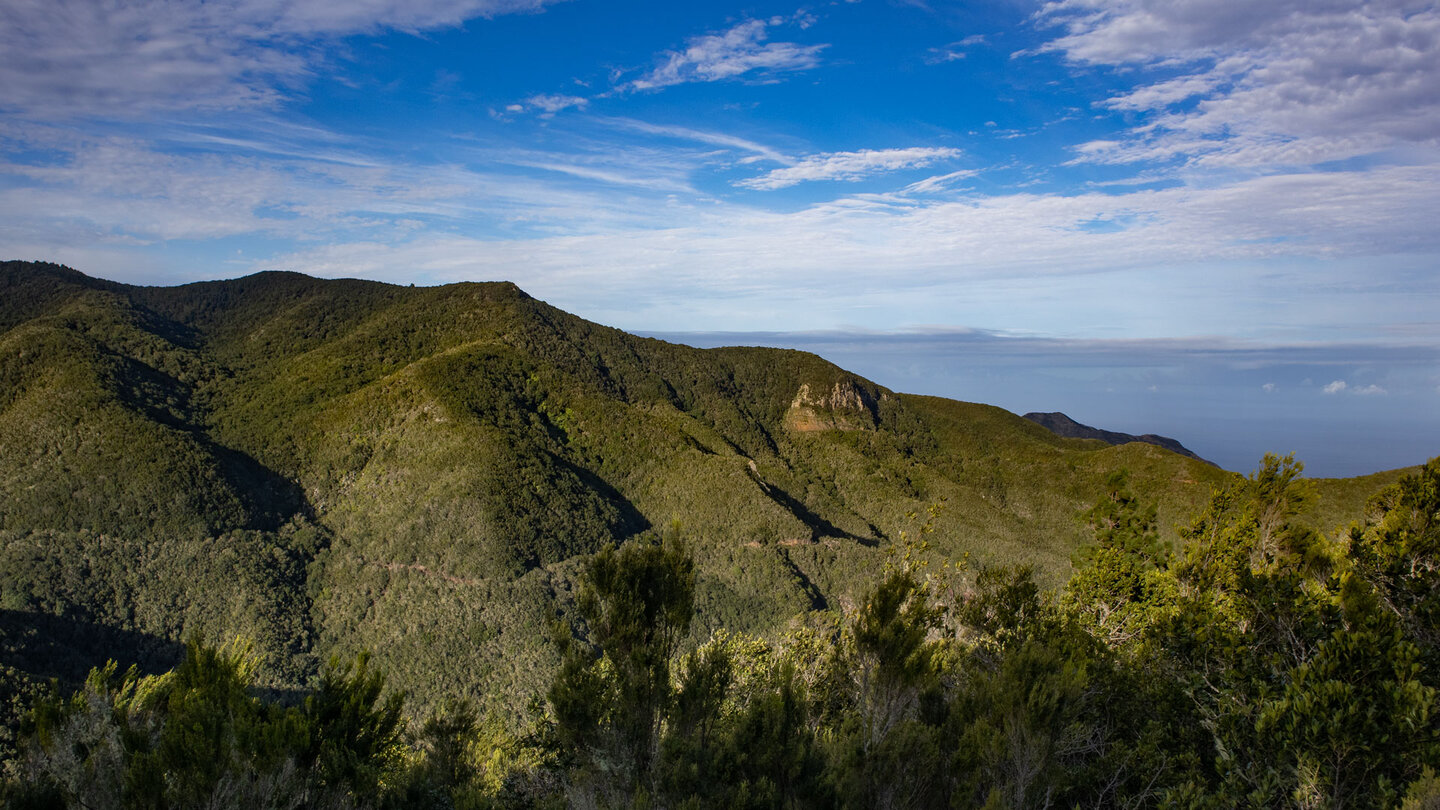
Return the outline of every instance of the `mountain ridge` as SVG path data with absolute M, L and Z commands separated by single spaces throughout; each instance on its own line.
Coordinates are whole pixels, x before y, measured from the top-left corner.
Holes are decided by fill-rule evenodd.
M 1202 458 L 1173 438 L 1152 434 L 1137 435 L 1097 428 L 1079 423 L 1062 412 L 1028 412 L 1021 417 L 1039 424 L 1058 435 L 1069 438 L 1096 439 L 1111 445 L 1121 445 L 1132 442 L 1140 442 L 1162 447 L 1183 456 L 1189 457 L 1217 467 L 1214 463 Z
M 820 606 L 843 611 L 869 583 L 889 548 L 921 531 L 921 514 L 941 506 L 928 534 L 933 558 L 1035 566 L 1045 583 L 1062 582 L 1086 533 L 1075 516 L 1098 497 L 1113 470 L 1130 469 L 1138 495 L 1158 503 L 1165 540 L 1231 475 L 1151 445 L 1104 446 L 1062 437 L 994 406 L 896 393 L 805 352 L 737 347 L 705 350 L 627 334 L 557 310 L 505 281 L 417 288 L 280 273 L 170 287 L 137 287 L 99 280 L 57 265 L 7 261 L 0 273 L 0 646 L 35 643 L 26 615 L 76 618 L 68 659 L 143 663 L 190 635 L 252 638 L 267 684 L 283 689 L 313 677 L 318 661 L 368 648 L 421 710 L 448 697 L 521 702 L 558 663 L 549 628 L 572 617 L 575 577 L 589 553 L 644 533 L 683 536 L 696 558 L 697 639 L 718 627 L 763 634 L 777 632 Z M 137 651 L 113 650 L 95 638 L 155 638 Z

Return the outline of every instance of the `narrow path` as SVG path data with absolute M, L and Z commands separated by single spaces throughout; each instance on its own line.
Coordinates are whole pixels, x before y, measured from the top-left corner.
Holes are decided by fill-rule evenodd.
M 361 564 L 384 568 L 389 571 L 407 570 L 438 578 L 452 584 L 471 586 L 480 586 L 485 580 L 460 577 L 440 571 L 435 571 L 423 564 L 416 563 L 406 564 L 391 562 L 384 563 L 371 561 L 360 558 Z

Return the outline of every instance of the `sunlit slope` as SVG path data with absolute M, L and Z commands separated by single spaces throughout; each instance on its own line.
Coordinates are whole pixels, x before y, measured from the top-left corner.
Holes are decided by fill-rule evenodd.
M 914 538 L 938 503 L 928 539 L 936 556 L 1034 565 L 1051 584 L 1063 580 L 1084 533 L 1075 516 L 1097 498 L 1110 471 L 1128 467 L 1138 494 L 1157 501 L 1167 537 L 1228 474 L 1152 446 L 1065 439 L 995 407 L 893 393 L 806 353 L 752 348 L 702 350 L 636 337 L 570 316 L 503 283 L 414 288 L 277 273 L 171 288 L 137 288 L 97 281 L 54 265 L 4 264 L 0 344 L 0 512 L 4 542 L 0 596 L 10 618 L 47 613 L 167 642 L 189 631 L 254 638 L 277 684 L 302 678 L 317 658 L 367 648 L 422 705 L 446 694 L 519 696 L 537 687 L 556 660 L 546 641 L 551 621 L 566 615 L 579 560 L 604 544 L 652 530 L 685 536 L 698 559 L 698 635 L 718 625 L 767 633 L 807 610 L 845 607 L 871 580 L 902 533 Z M 65 573 L 82 563 L 95 573 L 82 582 Z
M 124 291 L 51 266 L 5 264 L 0 273 L 0 377 L 0 645 L 33 672 L 73 677 L 110 655 L 154 666 L 170 665 L 175 640 L 188 633 L 243 635 L 253 640 L 273 682 L 294 681 L 310 668 L 310 609 L 304 595 L 306 566 L 321 532 L 302 518 L 299 491 L 244 453 L 215 442 L 204 428 L 204 408 L 196 391 L 218 372 L 190 345 L 184 330 L 133 304 Z M 45 661 L 22 653 L 45 644 Z

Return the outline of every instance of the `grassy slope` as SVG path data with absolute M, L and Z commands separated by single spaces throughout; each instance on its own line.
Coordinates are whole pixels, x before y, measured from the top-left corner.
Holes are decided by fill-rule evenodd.
M 1158 500 L 1168 536 L 1227 474 L 1148 445 L 1067 440 L 995 407 L 890 393 L 806 353 L 764 349 L 699 350 L 627 335 L 562 313 L 503 283 L 419 289 L 275 273 L 175 288 L 130 288 L 96 281 L 58 267 L 10 263 L 0 272 L 0 469 L 0 605 L 13 615 L 63 614 L 163 641 L 190 630 L 217 636 L 238 632 L 257 639 L 276 683 L 295 682 L 313 667 L 314 656 L 369 648 L 422 705 L 446 694 L 492 692 L 511 704 L 541 683 L 556 659 L 544 641 L 551 620 L 567 611 L 580 558 L 603 544 L 650 530 L 676 531 L 689 540 L 699 566 L 699 635 L 718 625 L 765 632 L 814 607 L 844 607 L 871 581 L 889 543 L 918 530 L 928 505 L 943 502 L 931 539 L 935 555 L 1035 565 L 1050 583 L 1062 582 L 1083 532 L 1074 515 L 1094 501 L 1108 472 L 1127 466 L 1142 497 Z M 102 585 L 67 583 L 62 574 L 83 558 Z
M 1353 522 L 1364 521 L 1366 503 L 1377 491 L 1399 480 L 1403 475 L 1418 473 L 1419 466 L 1379 472 L 1365 476 L 1340 479 L 1327 478 L 1313 479 L 1315 498 L 1301 518 L 1317 530 L 1330 534 L 1345 531 Z

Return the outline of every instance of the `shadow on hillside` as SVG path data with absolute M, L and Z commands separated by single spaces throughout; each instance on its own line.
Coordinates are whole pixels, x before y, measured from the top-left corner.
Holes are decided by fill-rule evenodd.
M 593 470 L 570 461 L 559 455 L 553 455 L 556 465 L 572 474 L 583 485 L 617 510 L 617 518 L 609 528 L 616 541 L 621 542 L 651 529 L 651 523 L 634 505 L 631 501 L 605 479 Z
M 175 667 L 183 657 L 184 645 L 156 635 L 112 627 L 78 619 L 34 612 L 0 609 L 0 653 L 5 663 L 41 680 L 56 679 L 66 689 L 77 689 L 91 669 L 115 659 L 121 671 L 135 664 L 143 674 L 160 674 Z
M 810 603 L 811 610 L 818 611 L 828 610 L 830 606 L 828 601 L 819 588 L 803 569 L 799 567 L 786 549 L 782 548 L 777 548 L 780 559 L 795 580 Z
M 810 510 L 807 506 L 779 487 L 766 483 L 752 472 L 751 476 L 760 486 L 763 493 L 778 505 L 785 509 L 811 530 L 811 542 L 827 537 L 849 540 L 866 547 L 878 547 L 882 538 L 877 531 L 876 536 L 865 537 L 840 529 L 824 518 Z
M 247 512 L 247 528 L 262 531 L 275 531 L 297 515 L 314 521 L 315 513 L 299 483 L 276 472 L 246 453 L 206 440 L 219 462 L 227 480 L 241 496 Z

